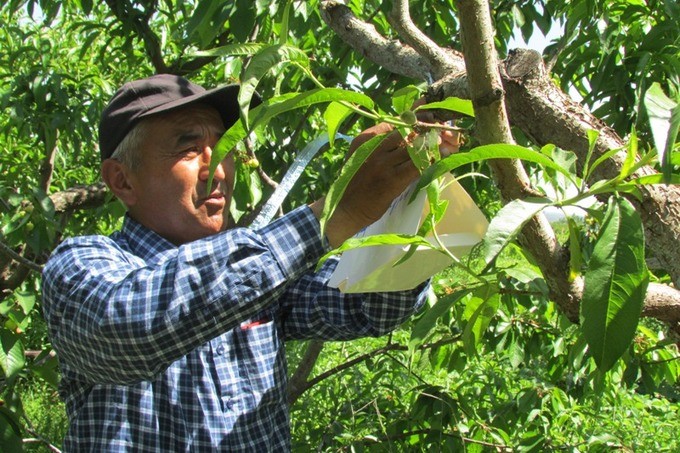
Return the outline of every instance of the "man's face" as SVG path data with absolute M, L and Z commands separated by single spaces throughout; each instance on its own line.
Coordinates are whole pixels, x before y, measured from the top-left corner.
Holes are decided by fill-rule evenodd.
M 198 105 L 148 118 L 147 136 L 140 151 L 142 155 L 139 168 L 132 172 L 131 181 L 135 191 L 135 201 L 128 206 L 131 217 L 177 245 L 206 237 L 226 229 L 228 225 L 229 206 L 231 201 L 234 181 L 234 163 L 232 154 L 220 163 L 215 171 L 212 187 L 207 187 L 210 161 L 214 146 L 224 131 L 219 112 L 208 106 Z

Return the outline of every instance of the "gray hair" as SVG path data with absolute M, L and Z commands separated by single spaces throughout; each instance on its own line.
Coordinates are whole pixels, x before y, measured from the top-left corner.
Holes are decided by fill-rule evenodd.
M 133 171 L 137 169 L 141 163 L 141 155 L 139 150 L 142 146 L 147 135 L 146 121 L 142 120 L 132 128 L 118 145 L 112 154 L 110 158 L 118 161 L 126 166 Z

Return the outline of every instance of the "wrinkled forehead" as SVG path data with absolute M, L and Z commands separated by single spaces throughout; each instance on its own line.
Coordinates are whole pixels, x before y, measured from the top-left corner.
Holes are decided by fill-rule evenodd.
M 147 119 L 152 125 L 156 127 L 160 126 L 166 129 L 166 133 L 173 131 L 180 133 L 184 131 L 200 131 L 204 134 L 221 136 L 225 130 L 220 114 L 214 107 L 204 104 L 196 104 L 154 116 Z

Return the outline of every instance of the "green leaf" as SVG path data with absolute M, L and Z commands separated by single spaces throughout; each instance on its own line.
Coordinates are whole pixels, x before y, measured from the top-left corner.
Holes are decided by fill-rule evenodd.
M 303 51 L 295 47 L 283 44 L 285 45 L 276 45 L 265 48 L 252 57 L 244 71 L 238 97 L 238 101 L 242 120 L 247 128 L 249 123 L 248 118 L 249 107 L 257 86 L 262 78 L 266 75 L 269 70 L 278 65 L 293 62 L 298 64 L 303 67 L 309 67 L 309 59 Z
M 352 109 L 340 102 L 331 102 L 329 104 L 324 112 L 324 118 L 328 131 L 329 143 L 331 147 L 334 146 L 335 137 L 343 121 L 352 113 Z
M 18 416 L 6 407 L 0 405 L 0 445 L 4 453 L 18 453 L 23 451 L 22 442 L 22 430 L 21 423 Z
M 658 82 L 654 82 L 646 92 L 644 98 L 644 104 L 648 115 L 653 137 L 659 156 L 662 172 L 666 182 L 670 181 L 672 169 L 671 161 L 671 154 L 680 129 L 680 104 L 667 97 Z
M 7 379 L 10 380 L 14 378 L 23 369 L 25 364 L 24 347 L 20 336 L 13 333 L 6 329 L 2 328 L 0 331 L 0 366 L 4 372 Z
M 231 44 L 207 50 L 197 51 L 189 54 L 189 56 L 196 57 L 206 57 L 229 56 L 247 56 L 254 55 L 270 45 L 263 43 L 237 43 L 235 44 Z
M 620 174 L 620 178 L 625 178 L 629 175 L 631 171 L 634 166 L 635 162 L 638 152 L 638 141 L 636 132 L 633 130 L 629 139 L 627 148 L 626 157 L 623 163 L 622 168 Z
M 515 238 L 522 228 L 532 217 L 545 208 L 552 205 L 552 201 L 545 198 L 528 198 L 523 200 L 519 199 L 514 200 L 504 206 L 491 221 L 481 245 L 485 262 L 487 266 L 491 263 L 505 246 Z
M 612 149 L 603 154 L 598 158 L 595 161 L 590 168 L 590 173 L 592 174 L 596 168 L 604 162 L 608 160 L 615 155 L 620 151 L 621 151 L 621 148 L 615 148 L 617 149 Z
M 260 201 L 262 197 L 262 183 L 258 173 L 243 163 L 241 159 L 236 159 L 235 164 L 235 186 L 240 190 L 235 190 L 230 208 L 231 215 L 235 221 L 238 221 L 243 214 L 253 209 Z
M 634 178 L 629 181 L 630 184 L 641 185 L 663 184 L 668 183 L 664 179 L 663 175 L 657 174 L 653 174 Z M 675 185 L 680 184 L 680 175 L 673 174 L 668 182 L 669 183 Z M 621 186 L 617 186 L 617 189 Z
M 411 335 L 409 343 L 409 347 L 413 349 L 424 342 L 432 330 L 436 327 L 436 322 L 442 315 L 450 310 L 453 305 L 473 291 L 476 287 L 467 287 L 440 298 L 417 322 L 413 327 L 411 331 Z
M 292 3 L 292 1 L 288 0 L 286 3 L 283 13 L 279 35 L 279 42 L 282 46 L 287 42 L 289 31 L 289 19 Z
M 320 220 L 321 232 L 324 233 L 327 222 L 333 214 L 351 180 L 366 160 L 387 136 L 383 134 L 371 138 L 358 147 L 350 157 L 342 168 L 338 177 L 328 190 L 324 203 L 324 208 Z
M 56 355 L 49 356 L 49 351 L 43 350 L 30 367 L 31 372 L 42 379 L 56 390 L 58 388 L 59 378 L 59 363 Z
M 17 302 L 21 307 L 24 314 L 28 314 L 34 307 L 36 302 L 36 298 L 35 293 L 30 292 L 26 291 L 16 291 L 15 295 Z
M 540 153 L 521 146 L 508 144 L 492 144 L 477 147 L 465 153 L 455 153 L 437 162 L 426 169 L 417 184 L 416 190 L 414 194 L 440 176 L 459 167 L 470 163 L 493 159 L 503 158 L 518 159 L 536 163 L 545 167 L 553 169 L 563 174 L 572 181 L 572 175 L 566 170 L 549 158 Z
M 567 220 L 569 232 L 569 244 L 570 260 L 569 264 L 570 270 L 569 277 L 569 281 L 574 281 L 579 274 L 580 276 L 583 259 L 581 250 L 579 230 L 578 226 L 572 217 L 567 217 Z
M 353 237 L 348 239 L 339 247 L 329 252 L 322 256 L 317 264 L 317 270 L 320 269 L 321 265 L 330 257 L 349 250 L 366 247 L 388 245 L 412 245 L 422 246 L 434 249 L 435 247 L 426 239 L 416 235 L 396 234 L 380 234 L 371 236 L 357 237 Z
M 500 296 L 497 291 L 497 287 L 485 286 L 475 290 L 473 297 L 466 307 L 466 309 L 476 307 L 466 323 L 463 335 L 463 344 L 467 354 L 471 356 L 475 355 L 477 351 L 477 346 L 493 318 L 497 313 L 500 302 Z
M 192 16 L 187 23 L 186 32 L 190 36 L 198 35 L 200 40 L 201 45 L 207 44 L 214 35 L 214 30 L 210 35 L 206 35 L 207 31 L 211 30 L 214 26 L 212 22 L 222 6 L 222 2 L 216 2 L 212 0 L 204 0 L 199 2 Z
M 590 129 L 587 132 L 589 147 L 584 164 L 583 176 L 583 180 L 587 182 L 592 171 L 590 167 L 592 155 L 594 151 L 597 141 L 599 137 L 599 131 Z
M 316 89 L 297 94 L 291 93 L 270 99 L 252 110 L 251 115 L 254 119 L 251 127 L 255 128 L 265 124 L 272 118 L 292 110 L 316 104 L 337 101 L 344 101 L 370 109 L 374 106 L 372 99 L 364 94 L 337 88 Z M 214 172 L 217 166 L 239 142 L 245 138 L 248 134 L 242 122 L 238 121 L 227 130 L 216 144 L 211 159 L 209 180 L 206 187 L 211 187 Z
M 634 208 L 624 197 L 611 197 L 607 210 L 584 277 L 584 290 L 581 306 L 582 329 L 591 354 L 600 370 L 604 372 L 608 371 L 629 346 L 635 334 L 649 279 L 644 256 L 644 234 L 641 220 Z
M 442 109 L 462 113 L 469 116 L 474 117 L 474 110 L 472 105 L 472 101 L 455 97 L 449 97 L 442 101 L 424 104 L 416 108 L 416 110 L 435 109 Z
M 413 105 L 420 95 L 421 91 L 416 86 L 410 85 L 397 90 L 392 97 L 392 105 L 397 115 L 401 115 L 404 112 L 411 111 Z

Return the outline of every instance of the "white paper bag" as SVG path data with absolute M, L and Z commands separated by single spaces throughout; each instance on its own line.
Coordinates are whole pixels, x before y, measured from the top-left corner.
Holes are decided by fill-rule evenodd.
M 443 253 L 426 247 L 420 246 L 410 258 L 396 266 L 393 265 L 409 250 L 410 245 L 382 245 L 355 249 L 344 252 L 335 270 L 330 279 L 329 286 L 338 288 L 345 293 L 391 291 L 411 289 L 451 264 L 451 259 Z M 454 256 L 461 257 L 483 238 L 488 226 L 486 218 L 463 188 L 449 173 L 442 177 L 445 186 L 440 197 L 449 201 L 445 216 L 435 227 L 441 241 Z M 394 201 L 391 206 L 381 219 L 358 233 L 355 237 L 362 237 L 386 233 L 415 235 L 429 212 L 429 205 L 425 190 L 421 190 L 413 202 L 408 202 L 415 187 L 415 183 Z M 434 237 L 429 237 L 429 242 L 436 244 Z

